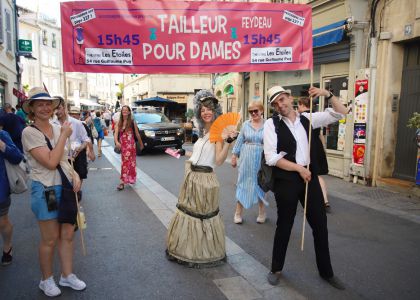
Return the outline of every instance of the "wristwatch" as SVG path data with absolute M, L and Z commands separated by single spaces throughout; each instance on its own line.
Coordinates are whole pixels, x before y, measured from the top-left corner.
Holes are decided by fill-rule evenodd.
M 329 93 L 330 93 L 328 97 L 327 97 L 324 99 L 328 101 L 329 100 L 334 96 L 332 92 L 331 94 L 330 90 Z

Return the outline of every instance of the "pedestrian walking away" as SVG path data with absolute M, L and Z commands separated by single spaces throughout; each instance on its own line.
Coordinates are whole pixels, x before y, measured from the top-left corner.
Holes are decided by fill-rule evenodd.
M 12 261 L 12 240 L 13 226 L 8 216 L 9 208 L 11 204 L 10 191 L 8 176 L 6 171 L 5 160 L 14 165 L 18 164 L 23 160 L 23 155 L 13 142 L 9 134 L 5 130 L 0 130 L 0 235 L 2 236 L 3 242 L 1 264 L 4 266 L 9 265 Z
M 324 147 L 323 138 L 321 134 L 321 128 L 314 128 L 313 131 L 314 145 L 316 146 L 316 150 L 318 162 L 318 177 L 320 184 L 322 190 L 325 208 L 327 213 L 331 212 L 330 202 L 329 204 L 326 184 L 324 180 L 321 175 L 328 175 L 328 163 Z M 306 97 L 300 97 L 298 100 L 298 113 L 310 113 L 310 98 Z
M 108 131 L 109 127 L 111 119 L 111 113 L 107 108 L 103 114 L 104 119 L 106 126 L 106 127 Z
M 114 140 L 116 148 L 120 150 L 121 154 L 121 168 L 120 183 L 117 187 L 117 190 L 123 190 L 126 183 L 127 184 L 134 184 L 136 181 L 136 144 L 138 141 L 141 151 L 144 147 L 138 128 L 131 110 L 129 106 L 124 105 L 121 110 L 121 116 L 115 128 L 114 135 Z
M 38 222 L 40 233 L 39 257 L 42 276 L 39 287 L 46 295 L 52 297 L 60 295 L 61 291 L 56 284 L 53 277 L 53 266 L 55 249 L 57 248 L 59 254 L 61 266 L 61 276 L 58 284 L 76 290 L 82 290 L 86 288 L 86 284 L 73 273 L 73 239 L 75 227 L 74 223 L 59 223 L 58 220 L 60 203 L 62 199 L 62 187 L 63 183 L 60 171 L 72 184 L 75 193 L 80 190 L 81 182 L 77 172 L 73 172 L 67 158 L 66 142 L 72 133 L 71 124 L 65 121 L 60 127 L 49 122 L 54 112 L 60 103 L 59 99 L 51 97 L 45 89 L 40 87 L 34 87 L 29 92 L 29 99 L 23 103 L 23 108 L 33 122 L 32 126 L 26 127 L 22 134 L 22 141 L 25 153 L 31 168 L 30 177 L 32 181 L 31 192 L 31 208 Z
M 13 142 L 18 148 L 23 153 L 23 149 L 21 140 L 22 136 L 22 132 L 26 125 L 25 121 L 17 115 L 13 113 L 11 104 L 6 103 L 4 106 L 4 111 L 5 113 L 0 116 L 0 128 L 8 132 Z
M 321 189 L 318 178 L 318 163 L 315 144 L 313 138 L 310 149 L 308 139 L 310 127 L 309 114 L 305 113 L 299 114 L 293 108 L 293 98 L 289 90 L 286 90 L 280 86 L 274 86 L 268 90 L 269 101 L 278 114 L 264 123 L 264 150 L 266 163 L 273 167 L 273 175 L 275 179 L 275 188 L 274 192 L 277 206 L 277 221 L 273 247 L 271 271 L 268 275 L 268 282 L 273 285 L 279 284 L 281 271 L 283 270 L 287 248 L 299 200 L 303 207 L 305 195 L 305 183 L 308 182 L 307 220 L 313 231 L 316 261 L 320 276 L 335 288 L 344 289 L 344 285 L 334 274 L 331 264 L 328 241 L 327 219 Z M 317 128 L 336 122 L 341 119 L 347 110 L 340 100 L 331 93 L 323 89 L 311 87 L 308 94 L 312 97 L 324 96 L 326 101 L 330 101 L 333 109 L 329 108 L 324 112 L 312 113 L 312 127 Z M 309 149 L 311 150 L 308 158 Z
M 185 176 L 180 191 L 176 211 L 168 227 L 166 244 L 167 248 L 166 253 L 168 259 L 192 267 L 202 267 L 215 266 L 223 263 L 226 259 L 224 224 L 219 213 L 219 185 L 214 168 L 223 164 L 228 154 L 230 143 L 225 141 L 210 143 L 209 138 L 209 129 L 216 118 L 223 112 L 219 102 L 209 90 L 200 90 L 193 98 L 195 116 L 198 124 L 199 134 L 199 139 L 195 142 L 192 153 L 185 153 L 191 158 L 186 162 Z M 238 132 L 230 132 L 228 137 L 235 138 Z M 183 154 L 186 152 L 181 149 L 179 153 Z
M 248 111 L 250 116 L 250 120 L 244 122 L 232 152 L 231 163 L 233 167 L 239 166 L 236 193 L 236 210 L 234 216 L 234 223 L 238 224 L 242 224 L 243 218 L 242 216 L 243 208 L 248 209 L 258 203 L 259 209 L 259 213 L 256 221 L 261 224 L 265 222 L 266 216 L 264 205 L 269 205 L 264 199 L 265 195 L 264 191 L 260 188 L 257 182 L 257 175 L 261 162 L 261 157 L 263 149 L 263 126 L 264 122 L 263 115 L 263 102 L 257 101 L 248 104 Z
M 98 153 L 98 157 L 101 157 L 102 155 L 101 147 L 102 143 L 102 141 L 104 138 L 104 129 L 106 126 L 104 121 L 101 117 L 101 113 L 98 111 L 96 111 L 95 115 L 97 116 L 93 118 L 93 125 L 95 128 L 98 134 L 97 138 L 96 136 L 97 141 Z

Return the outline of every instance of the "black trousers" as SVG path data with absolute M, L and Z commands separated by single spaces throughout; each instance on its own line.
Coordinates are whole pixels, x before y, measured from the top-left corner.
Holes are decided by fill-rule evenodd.
M 278 218 L 274 241 L 271 272 L 277 272 L 282 270 L 284 265 L 287 248 L 296 213 L 298 200 L 304 206 L 305 190 L 305 183 L 298 174 L 296 178 L 288 180 L 280 179 L 276 179 L 275 197 L 277 205 L 277 212 Z M 324 278 L 329 278 L 334 275 L 331 264 L 329 251 L 328 240 L 327 219 L 324 204 L 322 191 L 319 183 L 318 176 L 313 176 L 308 186 L 307 212 L 306 213 L 307 220 L 312 229 L 314 239 L 314 243 L 317 265 L 320 276 Z

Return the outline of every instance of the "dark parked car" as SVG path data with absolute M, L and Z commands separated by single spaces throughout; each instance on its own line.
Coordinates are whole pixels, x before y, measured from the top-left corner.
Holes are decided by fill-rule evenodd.
M 164 114 L 157 110 L 143 110 L 137 109 L 134 114 L 134 118 L 137 124 L 143 142 L 146 150 L 161 149 L 165 149 L 169 147 L 173 147 L 178 149 L 181 148 L 184 142 L 184 129 L 178 124 L 171 123 L 171 122 Z M 137 143 L 137 145 L 137 155 L 142 154 Z
M 194 127 L 192 130 L 192 139 L 191 137 L 192 143 L 194 143 L 198 140 L 199 134 L 199 133 L 198 129 Z

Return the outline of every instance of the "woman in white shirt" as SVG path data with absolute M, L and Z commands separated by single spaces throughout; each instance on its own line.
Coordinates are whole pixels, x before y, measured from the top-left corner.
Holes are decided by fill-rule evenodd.
M 186 162 L 186 173 L 178 199 L 177 210 L 168 227 L 166 255 L 168 259 L 192 267 L 214 266 L 226 260 L 224 224 L 219 213 L 219 183 L 213 168 L 222 164 L 226 159 L 230 143 L 225 141 L 213 143 L 209 142 L 209 130 L 213 122 L 222 112 L 221 106 L 211 92 L 207 90 L 201 90 L 194 97 L 194 111 L 198 124 L 200 138 L 195 143 L 190 159 Z M 230 137 L 236 137 L 237 132 L 232 132 Z

